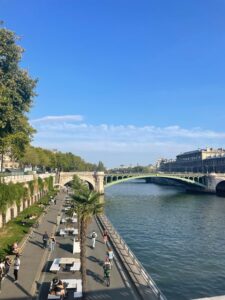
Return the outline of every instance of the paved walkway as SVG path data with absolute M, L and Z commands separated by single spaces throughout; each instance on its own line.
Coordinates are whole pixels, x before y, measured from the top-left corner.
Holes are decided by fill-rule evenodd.
M 42 247 L 42 236 L 45 231 L 49 234 L 55 233 L 56 227 L 56 218 L 62 207 L 65 193 L 62 193 L 57 196 L 57 205 L 51 204 L 46 215 L 43 216 L 38 229 L 35 229 L 33 238 L 28 240 L 23 250 L 21 258 L 21 266 L 19 272 L 19 281 L 15 285 L 13 274 L 13 266 L 11 269 L 8 277 L 2 282 L 2 292 L 0 295 L 0 299 L 9 300 L 43 300 L 47 299 L 49 287 L 49 283 L 55 275 L 49 272 L 49 268 L 52 262 L 55 257 L 72 257 L 72 243 L 73 237 L 68 236 L 64 238 L 56 236 L 57 245 L 54 251 L 50 252 Z M 88 288 L 87 295 L 87 300 L 101 299 L 126 300 L 137 300 L 139 299 L 134 288 L 127 278 L 116 258 L 111 272 L 111 286 L 107 287 L 103 280 L 103 262 L 106 256 L 107 247 L 104 243 L 100 229 L 94 219 L 89 228 L 89 233 L 95 230 L 98 235 L 95 249 L 91 249 L 91 239 L 87 238 L 87 284 Z M 74 273 L 61 271 L 56 275 L 62 278 L 80 278 L 80 271 Z M 68 294 L 67 300 L 72 299 L 72 294 Z M 77 253 L 74 257 L 80 257 Z
M 103 279 L 103 263 L 105 259 L 106 255 L 107 248 L 103 241 L 102 234 L 94 219 L 89 228 L 89 237 L 93 230 L 97 233 L 96 245 L 95 249 L 91 249 L 91 239 L 89 238 L 87 240 L 87 300 L 102 299 L 107 300 L 111 299 L 116 300 L 135 300 L 140 299 L 133 288 L 126 275 L 123 271 L 116 257 L 117 264 L 115 260 L 111 272 L 111 283 L 110 287 L 107 287 Z
M 32 295 L 36 292 L 37 288 L 39 288 L 37 281 L 40 278 L 37 278 L 41 271 L 49 253 L 48 249 L 43 249 L 42 244 L 42 235 L 46 230 L 49 234 L 55 232 L 56 224 L 56 217 L 58 213 L 61 209 L 62 201 L 58 201 L 62 198 L 62 194 L 57 195 L 57 205 L 51 204 L 48 210 L 47 214 L 42 217 L 39 228 L 34 230 L 33 238 L 28 240 L 23 250 L 21 258 L 21 265 L 18 278 L 18 283 L 14 284 L 13 268 L 13 264 L 8 277 L 2 283 L 2 291 L 0 295 L 0 299 L 9 300 L 25 300 L 32 299 Z

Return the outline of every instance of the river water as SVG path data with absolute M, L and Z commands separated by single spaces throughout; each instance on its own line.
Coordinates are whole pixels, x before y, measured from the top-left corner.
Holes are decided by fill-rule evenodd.
M 225 198 L 220 198 L 214 195 L 188 194 L 174 187 L 146 184 L 145 181 L 128 181 L 128 182 L 112 186 L 105 190 L 105 201 L 106 205 L 105 210 L 107 216 L 149 273 L 168 300 L 179 300 L 192 299 L 211 296 L 225 295 Z

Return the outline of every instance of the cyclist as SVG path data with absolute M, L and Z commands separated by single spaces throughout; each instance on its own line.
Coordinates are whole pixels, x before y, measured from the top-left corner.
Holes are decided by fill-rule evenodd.
M 110 260 L 109 262 L 108 256 L 105 261 L 103 266 L 104 274 L 104 279 L 106 282 L 106 284 L 109 288 L 110 284 L 110 279 L 111 265 Z

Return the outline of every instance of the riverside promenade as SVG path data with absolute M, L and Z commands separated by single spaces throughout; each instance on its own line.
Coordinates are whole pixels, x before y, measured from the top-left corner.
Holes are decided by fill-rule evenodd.
M 2 291 L 0 295 L 0 299 L 9 300 L 44 300 L 48 298 L 48 294 L 50 282 L 56 275 L 50 272 L 49 269 L 52 262 L 56 257 L 75 257 L 72 253 L 72 247 L 73 237 L 69 236 L 64 237 L 56 236 L 56 246 L 53 252 L 43 248 L 42 240 L 42 236 L 45 231 L 50 235 L 56 232 L 57 227 L 56 224 L 57 215 L 62 212 L 62 207 L 64 203 L 64 199 L 67 194 L 63 193 L 59 193 L 56 198 L 57 204 L 51 204 L 46 214 L 41 217 L 39 229 L 34 229 L 34 234 L 32 238 L 28 238 L 23 248 L 21 259 L 21 266 L 19 272 L 19 278 L 18 283 L 14 283 L 13 266 L 12 266 L 8 277 L 2 283 Z M 94 218 L 89 227 L 89 233 L 87 237 L 87 287 L 86 300 L 102 299 L 135 300 L 143 299 L 138 291 L 134 281 L 130 276 L 123 264 L 118 254 L 114 251 L 115 257 L 111 273 L 111 284 L 108 288 L 104 282 L 103 273 L 103 265 L 108 247 L 104 244 L 102 234 L 102 226 Z M 69 271 L 61 273 L 60 278 L 72 278 L 76 279 L 81 278 L 80 272 L 70 273 Z M 91 234 L 94 229 L 98 235 L 95 249 L 91 249 Z M 65 299 L 69 300 L 73 298 L 73 294 L 69 293 Z M 152 296 L 147 299 L 151 300 L 160 299 Z
M 103 265 L 106 255 L 107 248 L 103 241 L 102 232 L 94 219 L 89 227 L 89 237 L 87 237 L 87 263 L 87 300 L 104 299 L 132 300 L 136 300 L 140 299 L 134 287 L 126 275 L 121 265 L 118 260 L 116 253 L 114 251 L 115 257 L 111 272 L 111 283 L 109 288 L 104 282 L 103 275 Z M 96 241 L 95 249 L 92 249 L 91 244 L 91 240 L 90 235 L 94 231 L 98 234 Z
M 2 285 L 2 291 L 0 295 L 0 299 L 9 300 L 21 300 L 36 299 L 35 295 L 39 287 L 39 282 L 38 282 L 40 274 L 47 260 L 49 253 L 48 249 L 43 249 L 42 244 L 42 235 L 46 230 L 50 236 L 51 233 L 55 233 L 56 225 L 56 218 L 58 213 L 61 209 L 62 204 L 63 194 L 58 194 L 56 198 L 57 200 L 57 205 L 51 204 L 47 211 L 40 220 L 40 224 L 38 228 L 34 230 L 32 238 L 28 238 L 26 243 L 23 248 L 21 258 L 20 256 L 21 264 L 18 279 L 18 283 L 14 283 L 13 268 L 13 262 L 8 276 L 8 277 L 3 280 Z

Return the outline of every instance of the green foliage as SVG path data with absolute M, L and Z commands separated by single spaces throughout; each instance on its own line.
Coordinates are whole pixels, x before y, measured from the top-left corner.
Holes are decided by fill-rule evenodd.
M 102 161 L 99 161 L 96 171 L 104 171 L 102 172 L 106 171 L 106 169 Z
M 44 183 L 41 177 L 38 177 L 38 184 L 39 190 L 43 190 L 44 186 Z
M 77 213 L 78 213 L 80 218 L 87 219 L 87 220 L 93 216 L 94 215 L 101 213 L 103 209 L 103 205 L 100 201 L 100 194 L 94 191 L 89 190 L 88 186 L 81 181 L 77 176 L 74 176 L 73 183 L 74 194 L 72 196 L 73 201 L 74 199 L 75 205 L 75 209 Z
M 50 199 L 49 195 L 47 195 L 43 197 L 38 201 L 38 204 L 43 204 L 41 205 L 48 206 L 50 203 Z
M 45 179 L 45 183 L 47 184 L 48 190 L 49 191 L 53 190 L 53 178 L 54 177 L 50 176 L 46 178 Z
M 7 223 L 4 228 L 0 228 L 0 237 L 1 235 L 0 244 L 0 258 L 4 258 L 6 255 L 10 254 L 10 246 L 15 242 L 20 242 L 24 236 L 24 235 L 28 233 L 31 226 L 33 226 L 39 216 L 40 216 L 44 209 L 37 204 L 39 203 L 35 203 L 35 204 L 26 209 L 22 212 L 15 218 Z M 30 220 L 25 217 L 32 216 L 30 215 L 34 215 L 37 217 L 34 219 Z M 21 222 L 25 219 L 26 219 L 26 223 Z
M 23 49 L 16 44 L 18 38 L 15 33 L 4 28 L 0 28 L 0 155 L 2 156 L 7 153 L 16 158 L 20 157 L 24 151 L 26 145 L 30 142 L 32 135 L 35 131 L 30 125 L 26 113 L 29 112 L 33 98 L 35 96 L 34 89 L 36 85 L 36 80 L 31 79 L 27 71 L 21 69 L 20 64 L 21 56 L 22 58 Z
M 103 208 L 103 204 L 100 201 L 100 194 L 94 191 L 89 190 L 87 185 L 86 185 L 76 176 L 74 176 L 73 183 L 74 194 L 72 196 L 74 203 L 74 210 L 78 216 L 78 229 L 80 233 L 79 237 L 81 245 L 81 262 L 82 270 L 81 268 L 83 286 L 83 290 L 86 291 L 86 284 L 87 280 L 86 275 L 86 240 L 88 224 L 92 216 L 96 215 L 102 212 Z
M 33 180 L 28 182 L 30 194 L 32 197 L 34 194 L 34 181 Z
M 33 167 L 33 168 L 37 167 L 43 171 L 50 171 L 54 170 L 63 171 L 94 171 L 98 168 L 95 164 L 91 164 L 86 162 L 81 158 L 69 152 L 70 153 L 55 152 L 48 150 L 31 146 L 27 146 L 24 155 L 19 161 L 21 165 L 29 165 Z M 102 162 L 100 165 L 102 171 Z
M 10 207 L 15 201 L 17 205 L 19 205 L 22 199 L 23 199 L 27 192 L 27 189 L 20 183 L 13 184 L 13 183 L 6 184 L 2 183 L 0 183 L 0 211 L 1 213 L 5 213 L 8 207 Z

